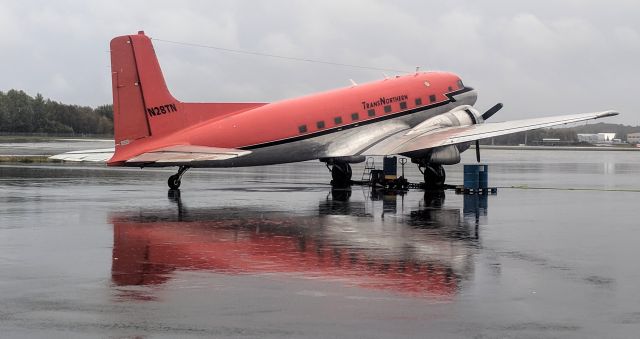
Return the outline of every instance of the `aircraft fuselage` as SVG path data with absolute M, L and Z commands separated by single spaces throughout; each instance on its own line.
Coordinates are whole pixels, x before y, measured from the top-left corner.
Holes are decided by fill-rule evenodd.
M 179 144 L 189 144 L 250 150 L 252 154 L 228 160 L 206 161 L 194 163 L 193 167 L 229 167 L 266 165 L 311 160 L 338 154 L 341 149 L 369 144 L 390 132 L 409 129 L 434 116 L 445 113 L 458 106 L 475 104 L 478 93 L 473 89 L 465 86 L 456 74 L 444 72 L 422 72 L 392 78 L 264 105 L 236 113 L 227 114 L 162 137 L 147 145 L 149 149 L 170 143 Z M 167 116 L 181 114 L 180 106 L 167 108 L 161 105 L 152 109 L 156 115 L 149 114 L 148 119 L 162 119 Z M 346 144 L 339 140 L 350 140 Z

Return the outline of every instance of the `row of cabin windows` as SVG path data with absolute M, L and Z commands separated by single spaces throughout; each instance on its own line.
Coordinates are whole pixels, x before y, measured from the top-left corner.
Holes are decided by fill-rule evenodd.
M 432 103 L 436 102 L 436 95 L 433 94 L 429 96 L 429 100 L 431 104 Z M 415 100 L 415 104 L 416 106 L 420 106 L 424 103 L 422 103 L 422 98 L 416 98 Z
M 324 121 L 317 121 L 316 124 L 317 129 L 323 129 L 326 127 Z M 351 113 L 351 121 L 359 121 L 359 113 Z M 300 133 L 306 133 L 308 130 L 306 125 L 300 125 L 298 128 Z M 343 123 L 342 117 L 338 116 L 334 118 L 335 125 L 339 125 Z M 369 109 L 366 114 L 370 117 L 375 117 L 375 109 Z M 387 105 L 383 107 L 385 113 L 391 113 L 392 109 L 391 105 Z M 422 98 L 415 98 L 415 106 L 422 106 Z M 407 109 L 407 103 L 403 100 L 400 104 L 400 109 L 403 110 Z M 430 95 L 429 98 L 430 103 L 436 102 L 436 95 Z

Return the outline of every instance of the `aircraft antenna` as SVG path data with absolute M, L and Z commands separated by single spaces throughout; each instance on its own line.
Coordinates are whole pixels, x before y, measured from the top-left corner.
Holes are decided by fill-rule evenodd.
M 410 73 L 409 71 L 389 68 L 384 68 L 342 63 L 330 61 L 297 57 L 272 54 L 254 51 L 235 49 L 193 43 L 181 42 L 163 39 L 151 38 L 155 41 L 191 47 L 204 48 L 227 52 L 274 58 L 275 58 L 293 61 L 306 62 L 353 68 L 368 70 L 385 71 L 401 73 Z

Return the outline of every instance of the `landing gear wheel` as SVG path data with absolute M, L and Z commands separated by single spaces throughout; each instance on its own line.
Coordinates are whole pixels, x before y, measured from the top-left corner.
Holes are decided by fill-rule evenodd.
M 348 162 L 336 161 L 333 165 L 331 169 L 332 179 L 332 185 L 334 186 L 343 187 L 351 185 L 352 171 L 351 167 Z
M 187 166 L 179 166 L 178 173 L 175 174 L 169 177 L 168 181 L 168 185 L 171 190 L 178 190 L 180 186 L 181 182 L 181 178 L 184 173 L 191 167 Z
M 425 187 L 430 188 L 443 188 L 446 178 L 446 174 L 444 169 L 442 165 L 436 164 L 428 164 L 424 166 L 423 175 L 424 175 Z
M 175 190 L 179 189 L 181 183 L 180 176 L 181 175 L 175 174 L 173 175 L 171 175 L 168 180 L 168 185 L 170 189 Z

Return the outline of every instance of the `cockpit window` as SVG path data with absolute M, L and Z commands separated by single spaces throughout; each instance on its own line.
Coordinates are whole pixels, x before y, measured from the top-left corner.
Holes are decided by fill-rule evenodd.
M 464 87 L 462 80 L 459 79 L 457 82 L 457 83 L 459 89 L 463 89 Z

